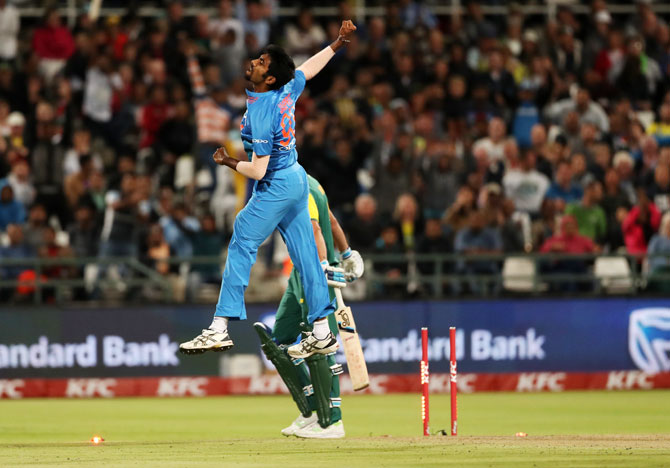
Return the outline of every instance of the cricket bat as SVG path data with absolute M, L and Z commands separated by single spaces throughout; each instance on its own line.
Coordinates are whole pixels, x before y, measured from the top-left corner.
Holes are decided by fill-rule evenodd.
M 335 313 L 339 331 L 343 345 L 349 373 L 353 388 L 356 391 L 366 389 L 369 385 L 369 378 L 365 360 L 351 309 L 344 304 L 340 288 L 334 288 L 337 302 L 337 309 Z

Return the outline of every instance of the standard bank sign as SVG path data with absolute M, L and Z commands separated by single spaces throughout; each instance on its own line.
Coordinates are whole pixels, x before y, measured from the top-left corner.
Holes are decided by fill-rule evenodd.
M 656 373 L 670 370 L 670 308 L 644 308 L 632 311 L 629 320 L 629 338 L 628 343 L 630 355 L 634 363 L 642 370 L 649 373 Z
M 40 336 L 35 343 L 0 344 L 0 369 L 53 368 L 71 368 L 76 367 L 89 368 L 101 365 L 105 367 L 179 366 L 179 360 L 177 356 L 178 344 L 170 339 L 167 334 L 161 334 L 155 341 L 145 342 L 139 342 L 127 341 L 118 335 L 105 335 L 100 340 L 94 335 L 88 335 L 83 342 L 69 343 L 50 342 L 47 336 Z

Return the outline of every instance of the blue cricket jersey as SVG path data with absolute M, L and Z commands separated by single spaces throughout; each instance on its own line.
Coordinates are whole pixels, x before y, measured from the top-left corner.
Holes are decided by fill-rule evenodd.
M 245 151 L 251 160 L 252 151 L 259 155 L 271 155 L 267 171 L 268 173 L 289 167 L 297 161 L 297 155 L 295 135 L 295 119 L 294 115 L 295 103 L 304 89 L 306 81 L 303 71 L 296 70 L 294 78 L 279 89 L 261 93 L 247 91 L 247 109 L 241 121 L 240 129 Z

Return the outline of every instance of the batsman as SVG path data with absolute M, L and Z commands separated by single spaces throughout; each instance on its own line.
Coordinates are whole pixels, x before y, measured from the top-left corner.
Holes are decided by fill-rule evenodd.
M 335 353 L 300 355 L 300 345 L 295 345 L 303 334 L 312 333 L 307 327 L 308 307 L 298 271 L 294 268 L 290 275 L 287 289 L 282 298 L 276 315 L 274 329 L 270 330 L 265 324 L 258 322 L 253 325 L 260 338 L 262 350 L 276 368 L 301 413 L 290 425 L 281 431 L 284 436 L 294 435 L 303 438 L 342 438 L 345 434 L 342 420 L 339 375 L 343 373 L 342 365 L 336 363 Z M 345 234 L 329 208 L 327 196 L 317 180 L 308 175 L 309 194 L 308 206 L 319 257 L 324 271 L 329 270 L 328 279 L 330 299 L 335 297 L 334 288 L 340 288 L 362 276 L 364 269 L 363 261 L 359 253 L 349 247 Z M 327 317 L 332 334 L 337 335 L 338 327 L 333 313 Z M 343 269 L 332 268 L 339 265 L 336 249 L 341 253 Z

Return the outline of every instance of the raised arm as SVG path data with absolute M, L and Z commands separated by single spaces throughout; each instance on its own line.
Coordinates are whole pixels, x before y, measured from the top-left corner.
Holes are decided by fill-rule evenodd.
M 349 20 L 343 21 L 340 29 L 338 38 L 327 47 L 304 62 L 297 70 L 301 71 L 305 74 L 305 79 L 309 80 L 318 74 L 335 54 L 338 50 L 344 46 L 349 40 L 348 38 L 351 33 L 356 30 L 356 26 Z

